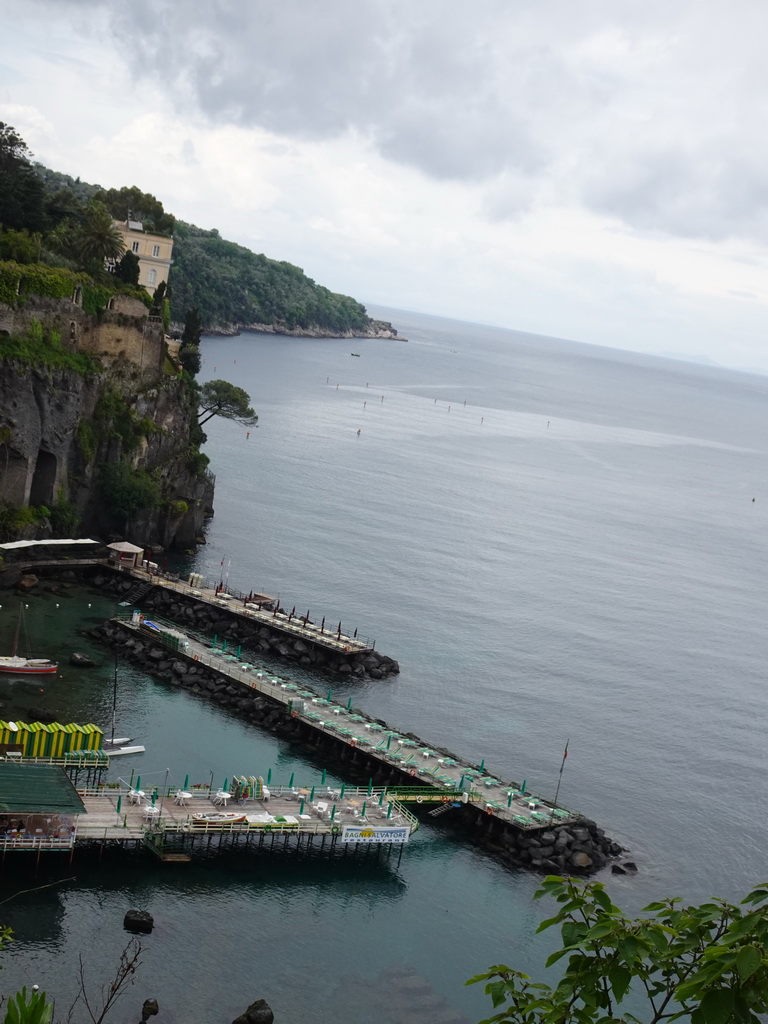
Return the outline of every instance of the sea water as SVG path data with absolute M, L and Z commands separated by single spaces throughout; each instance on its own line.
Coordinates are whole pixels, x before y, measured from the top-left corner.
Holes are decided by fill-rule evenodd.
M 288 339 L 255 334 L 205 340 L 202 379 L 227 378 L 247 390 L 260 417 L 257 429 L 214 418 L 205 427 L 218 488 L 206 546 L 183 564 L 239 589 L 278 594 L 283 607 L 376 639 L 376 648 L 400 661 L 401 674 L 389 680 L 333 682 L 334 695 L 475 761 L 548 797 L 585 812 L 632 852 L 638 876 L 605 876 L 615 900 L 633 911 L 660 895 L 737 898 L 763 877 L 766 825 L 764 717 L 767 378 L 413 314 L 376 310 L 394 321 L 409 341 Z M 11 900 L 2 909 L 19 940 L 5 956 L 2 989 L 36 981 L 69 998 L 79 950 L 94 978 L 114 962 L 124 942 L 122 915 L 137 904 L 155 914 L 133 1002 L 157 994 L 165 1020 L 230 1020 L 258 995 L 270 1001 L 280 1021 L 396 1021 L 403 1015 L 393 968 L 410 969 L 433 991 L 422 999 L 421 1020 L 448 1019 L 448 1006 L 474 1020 L 491 1010 L 478 988 L 463 988 L 463 979 L 498 961 L 537 971 L 551 939 L 533 936 L 544 906 L 530 903 L 536 880 L 528 873 L 506 871 L 455 838 L 444 818 L 426 822 L 400 859 L 327 862 L 248 859 L 176 865 L 44 861 L 36 884 L 73 879 Z M 119 666 L 118 731 L 147 745 L 144 757 L 115 765 L 114 776 L 191 782 L 273 770 L 275 781 L 318 781 L 323 765 L 200 699 Z M 0 683 L 6 718 L 43 705 L 73 720 L 110 725 L 114 671 L 109 655 L 98 649 L 95 671 L 69 669 L 54 683 Z M 73 596 L 30 595 L 29 628 L 62 652 L 93 647 L 75 632 L 115 609 L 105 598 L 73 591 Z M 16 614 L 8 597 L 0 614 L 0 638 L 9 643 Z M 8 857 L 2 883 L 5 896 L 36 882 L 14 877 Z

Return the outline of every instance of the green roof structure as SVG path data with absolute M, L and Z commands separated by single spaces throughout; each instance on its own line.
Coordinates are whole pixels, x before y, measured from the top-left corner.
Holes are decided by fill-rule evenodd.
M 85 814 L 85 807 L 69 777 L 62 767 L 51 765 L 17 764 L 10 761 L 0 761 L 0 812 L 22 813 Z

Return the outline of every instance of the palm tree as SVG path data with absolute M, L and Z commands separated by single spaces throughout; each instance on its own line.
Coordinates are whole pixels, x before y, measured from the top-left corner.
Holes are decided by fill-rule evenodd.
M 106 206 L 99 201 L 91 201 L 86 207 L 77 235 L 76 244 L 77 256 L 84 267 L 109 260 L 119 259 L 126 250 L 122 235 Z

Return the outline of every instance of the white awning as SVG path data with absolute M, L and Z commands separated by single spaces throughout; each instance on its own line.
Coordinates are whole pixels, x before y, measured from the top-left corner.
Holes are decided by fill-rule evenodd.
M 136 546 L 128 542 L 115 542 L 107 545 L 108 549 L 122 553 L 127 553 L 132 554 L 143 553 L 144 548 Z
M 102 543 L 99 541 L 88 539 L 49 539 L 45 540 L 23 540 L 0 544 L 0 550 L 14 550 L 28 548 L 38 546 L 59 546 L 82 545 L 88 544 L 97 545 Z

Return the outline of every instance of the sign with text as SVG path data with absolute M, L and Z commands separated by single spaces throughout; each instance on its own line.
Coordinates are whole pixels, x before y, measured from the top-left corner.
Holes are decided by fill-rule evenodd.
M 410 832 L 407 826 L 399 826 L 389 827 L 385 826 L 349 825 L 344 824 L 340 841 L 349 843 L 388 844 L 404 843 L 408 841 Z

